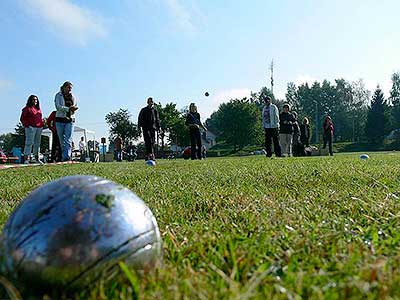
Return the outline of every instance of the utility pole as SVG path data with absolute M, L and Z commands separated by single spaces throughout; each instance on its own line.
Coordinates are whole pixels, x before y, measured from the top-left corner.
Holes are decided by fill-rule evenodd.
M 271 77 L 271 82 L 270 80 L 271 84 L 271 91 L 273 95 L 273 89 L 274 85 L 273 74 L 274 63 L 273 58 L 270 65 Z

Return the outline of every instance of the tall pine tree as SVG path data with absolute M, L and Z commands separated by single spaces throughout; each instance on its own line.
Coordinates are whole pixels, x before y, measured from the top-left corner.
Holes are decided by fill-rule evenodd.
M 385 125 L 386 121 L 385 112 L 387 105 L 382 91 L 378 86 L 374 93 L 372 98 L 371 105 L 368 110 L 367 119 L 365 130 L 366 136 L 371 143 L 377 144 L 382 142 L 384 137 L 385 131 Z

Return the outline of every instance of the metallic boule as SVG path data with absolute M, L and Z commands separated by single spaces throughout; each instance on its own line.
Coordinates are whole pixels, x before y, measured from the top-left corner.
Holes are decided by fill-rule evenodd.
M 54 290 L 72 291 L 90 286 L 100 279 L 106 280 L 116 274 L 119 269 L 118 262 L 122 261 L 129 267 L 140 272 L 152 269 L 161 261 L 162 253 L 161 239 L 157 223 L 152 213 L 140 198 L 128 189 L 111 181 L 93 176 L 69 176 L 43 185 L 30 193 L 8 219 L 0 239 L 0 273 L 22 291 L 30 288 L 46 292 Z

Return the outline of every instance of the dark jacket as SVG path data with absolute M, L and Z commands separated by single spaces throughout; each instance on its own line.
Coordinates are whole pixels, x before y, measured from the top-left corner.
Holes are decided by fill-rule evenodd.
M 295 121 L 295 119 L 293 115 L 291 113 L 281 112 L 279 117 L 280 119 L 280 128 L 279 133 L 286 134 L 293 134 L 293 125 Z
M 307 124 L 301 124 L 300 126 L 300 130 L 301 134 L 300 139 L 301 143 L 305 146 L 309 146 L 310 136 L 310 126 Z
M 293 125 L 293 133 L 298 135 L 299 137 L 301 134 L 301 133 L 299 125 L 297 120 L 295 120 L 292 125 Z
M 194 113 L 189 112 L 186 117 L 186 121 L 185 124 L 190 127 L 188 128 L 194 129 L 198 128 L 202 126 L 202 124 L 200 120 L 200 115 L 198 112 Z M 197 125 L 199 126 L 194 126 Z
M 154 107 L 150 108 L 147 106 L 143 108 L 142 108 L 139 114 L 138 121 L 138 126 L 144 129 L 154 129 L 158 130 L 160 127 L 159 113 L 158 112 Z

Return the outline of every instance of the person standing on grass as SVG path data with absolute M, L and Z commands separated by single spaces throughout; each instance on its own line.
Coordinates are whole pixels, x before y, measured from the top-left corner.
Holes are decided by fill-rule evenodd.
M 310 139 L 310 128 L 309 121 L 307 117 L 304 117 L 302 124 L 300 126 L 300 130 L 301 134 L 300 136 L 300 140 L 304 147 L 309 147 Z
M 136 146 L 131 142 L 129 142 L 129 144 L 126 150 L 127 154 L 127 157 L 128 161 L 135 161 L 136 157 L 137 157 Z
M 52 132 L 52 136 L 51 157 L 51 161 L 54 162 L 58 162 L 62 161 L 62 154 L 61 147 L 56 128 L 56 111 L 53 111 L 46 120 L 47 126 L 51 131 Z
M 283 106 L 283 112 L 281 112 L 280 117 L 280 142 L 282 149 L 282 156 L 287 155 L 289 158 L 292 154 L 292 150 L 293 132 L 294 117 L 290 112 L 290 105 L 286 103 Z
M 72 93 L 73 84 L 67 80 L 61 87 L 59 92 L 55 95 L 56 119 L 56 127 L 58 136 L 60 141 L 62 152 L 62 161 L 70 161 L 72 158 L 72 136 L 75 120 L 75 112 L 78 108 L 76 99 Z
M 39 158 L 39 152 L 41 140 L 41 135 L 44 124 L 41 111 L 38 97 L 35 95 L 30 95 L 27 101 L 26 105 L 22 110 L 20 120 L 25 129 L 25 136 L 24 159 L 24 163 L 29 164 L 32 151 L 38 163 L 43 164 L 43 163 Z M 31 150 L 33 146 L 33 151 Z
M 114 142 L 115 156 L 116 161 L 121 162 L 122 162 L 122 146 L 123 142 L 120 136 L 119 135 L 115 138 Z
M 204 126 L 200 120 L 200 115 L 197 110 L 195 103 L 191 103 L 189 107 L 189 111 L 186 117 L 186 121 L 185 123 L 189 128 L 190 137 L 191 145 L 191 158 L 192 160 L 197 159 L 202 159 L 202 145 L 200 132 L 200 128 L 201 128 L 207 132 L 207 128 Z
M 306 155 L 306 151 L 305 148 L 310 146 L 310 128 L 309 121 L 307 117 L 304 117 L 302 124 L 301 123 L 300 128 L 301 136 L 300 134 L 301 150 L 301 155 Z
M 279 141 L 279 127 L 280 123 L 279 116 L 279 111 L 276 105 L 272 104 L 270 96 L 264 96 L 264 106 L 262 112 L 262 121 L 265 134 L 265 148 L 267 157 L 272 157 L 272 141 L 274 145 L 274 152 L 276 157 L 281 157 L 281 149 Z
M 142 131 L 145 144 L 146 151 L 146 155 L 145 160 L 154 160 L 155 158 L 154 154 L 155 136 L 156 131 L 159 131 L 160 127 L 159 113 L 154 107 L 153 98 L 149 97 L 147 100 L 147 106 L 141 109 L 138 119 L 138 128 Z
M 333 151 L 332 147 L 334 130 L 334 126 L 330 116 L 326 116 L 326 117 L 323 124 L 323 142 L 324 140 L 323 149 L 327 148 L 326 147 L 327 142 L 328 143 L 329 151 L 330 156 L 333 156 Z

